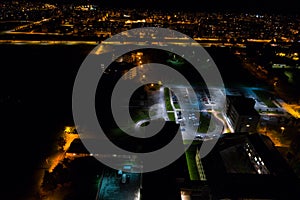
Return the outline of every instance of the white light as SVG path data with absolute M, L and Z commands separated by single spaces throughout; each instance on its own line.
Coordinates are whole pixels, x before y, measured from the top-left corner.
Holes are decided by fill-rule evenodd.
M 140 200 L 140 189 L 137 190 L 139 191 L 136 191 L 134 195 L 135 195 L 134 200 Z

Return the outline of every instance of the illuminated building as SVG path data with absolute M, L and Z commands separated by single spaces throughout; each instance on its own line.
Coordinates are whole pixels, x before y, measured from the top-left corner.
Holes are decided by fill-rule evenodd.
M 257 133 L 228 133 L 222 135 L 219 139 L 211 152 L 203 158 L 200 158 L 199 147 L 196 154 L 196 160 L 201 160 L 201 163 L 197 162 L 198 171 L 204 173 L 206 178 L 200 180 L 207 183 L 210 190 L 212 200 L 219 199 L 278 199 L 299 199 L 299 191 L 295 188 L 299 187 L 299 182 L 296 175 L 268 137 Z
M 227 95 L 226 100 L 226 115 L 230 124 L 230 125 L 234 131 L 235 132 L 256 132 L 256 129 L 259 122 L 260 116 L 258 112 L 254 109 L 255 101 L 255 100 L 251 98 L 247 98 L 243 96 L 235 96 Z

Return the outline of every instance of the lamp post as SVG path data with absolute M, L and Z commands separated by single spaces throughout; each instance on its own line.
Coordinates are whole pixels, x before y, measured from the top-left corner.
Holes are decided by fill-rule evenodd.
M 281 131 L 281 133 L 282 135 L 285 129 L 285 127 L 281 126 L 283 127 L 280 127 Z

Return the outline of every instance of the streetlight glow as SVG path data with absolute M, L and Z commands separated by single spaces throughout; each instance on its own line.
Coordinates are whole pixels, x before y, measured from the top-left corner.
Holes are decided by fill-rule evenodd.
M 285 129 L 285 127 L 281 126 L 283 127 L 280 127 L 281 131 L 281 133 L 282 135 Z

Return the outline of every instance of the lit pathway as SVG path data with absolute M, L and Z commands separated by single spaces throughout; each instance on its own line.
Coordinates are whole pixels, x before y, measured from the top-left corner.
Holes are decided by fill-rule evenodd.
M 71 127 L 66 127 L 65 131 L 62 132 L 62 136 L 65 140 L 65 145 L 63 146 L 63 150 L 58 150 L 56 154 L 52 155 L 48 158 L 46 160 L 46 166 L 43 167 L 46 169 L 38 175 L 39 177 L 38 183 L 39 187 L 39 194 L 44 195 L 46 195 L 44 199 L 47 200 L 54 200 L 59 199 L 54 195 L 60 195 L 58 192 L 57 194 L 54 192 L 51 193 L 43 191 L 42 187 L 41 187 L 43 180 L 45 170 L 49 170 L 48 171 L 48 172 L 52 172 L 57 165 L 65 158 L 65 153 L 69 148 L 71 144 L 74 139 L 79 138 L 78 134 L 74 134 L 66 132 L 66 130 L 69 130 L 73 128 Z
M 49 168 L 48 171 L 51 172 L 52 172 L 55 167 L 64 159 L 65 153 L 69 148 L 71 144 L 74 139 L 79 138 L 78 134 L 69 134 L 64 132 L 63 135 L 64 138 L 66 142 L 63 148 L 63 149 L 62 153 L 61 151 L 59 152 L 51 158 L 50 157 L 50 161 L 47 161 L 51 163 Z
M 280 103 L 280 104 L 282 107 L 283 108 L 294 117 L 298 119 L 299 117 L 300 119 L 300 112 L 299 114 L 300 108 L 300 106 L 296 104 L 288 104 L 286 103 L 282 100 L 277 99 L 277 102 Z

